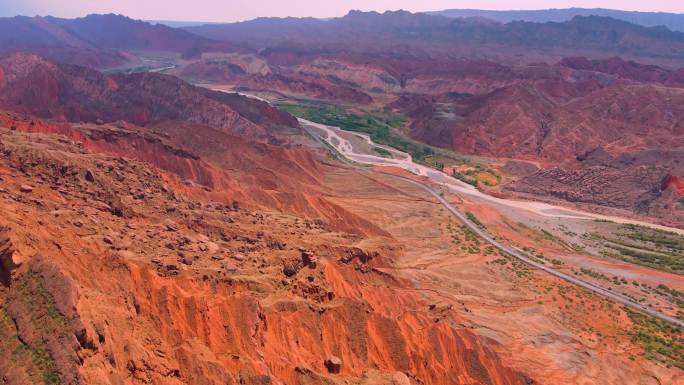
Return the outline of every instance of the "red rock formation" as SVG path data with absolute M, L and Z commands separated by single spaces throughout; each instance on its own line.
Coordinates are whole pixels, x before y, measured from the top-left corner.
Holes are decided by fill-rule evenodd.
M 656 82 L 672 86 L 680 86 L 684 85 L 684 68 L 679 70 L 669 70 L 652 65 L 645 65 L 630 61 L 623 60 L 619 57 L 615 57 L 603 60 L 593 60 L 583 57 L 578 57 L 574 58 L 565 58 L 560 63 L 561 65 L 578 70 L 582 70 L 600 72 L 618 76 L 621 78 L 642 82 Z
M 446 308 L 436 319 L 420 291 L 389 273 L 394 253 L 391 247 L 365 250 L 348 246 L 364 238 L 331 230 L 325 225 L 274 212 L 248 211 L 238 206 L 193 199 L 168 186 L 157 170 L 144 163 L 85 151 L 83 147 L 52 134 L 28 134 L 3 130 L 0 136 L 0 176 L 4 181 L 0 199 L 0 229 L 11 237 L 13 254 L 21 255 L 24 263 L 13 271 L 8 285 L 0 289 L 0 347 L 14 356 L 0 355 L 0 368 L 6 383 L 209 384 L 312 383 L 344 384 L 378 376 L 389 379 L 397 370 L 408 374 L 416 384 L 526 384 L 531 379 L 507 367 L 492 350 L 492 342 L 454 325 L 459 313 Z M 318 255 L 318 264 L 298 265 L 288 277 L 280 266 L 291 258 L 301 259 L 302 249 Z M 338 373 L 328 373 L 324 360 L 335 355 L 343 362 Z M 42 127 L 44 123 L 22 124 L 17 120 L 18 127 Z M 31 191 L 19 191 L 22 183 L 34 186 Z M 126 215 L 115 213 L 114 204 Z
M 682 180 L 675 175 L 681 173 L 681 160 L 684 156 L 681 151 L 665 149 L 623 153 L 616 157 L 601 148 L 580 155 L 574 162 L 566 162 L 557 167 L 550 168 L 525 175 L 520 179 L 505 186 L 505 190 L 521 192 L 557 198 L 573 202 L 581 202 L 633 210 L 656 217 L 661 222 L 671 224 L 684 224 L 684 216 L 680 200 L 682 196 Z
M 325 220 L 342 230 L 360 234 L 387 234 L 375 225 L 327 200 L 321 193 L 320 181 L 323 167 L 312 152 L 299 148 L 287 148 L 266 144 L 250 142 L 222 131 L 199 125 L 189 125 L 178 122 L 168 122 L 147 128 L 124 124 L 116 125 L 73 125 L 66 123 L 57 123 L 5 113 L 0 115 L 0 123 L 21 131 L 41 133 L 59 133 L 80 142 L 94 151 L 135 159 L 146 162 L 168 173 L 168 181 L 187 194 L 229 203 L 237 199 L 246 207 L 275 209 L 300 215 L 308 218 Z
M 342 101 L 363 104 L 371 103 L 373 99 L 367 94 L 351 85 L 331 77 L 309 76 L 305 74 L 291 71 L 285 71 L 278 73 L 249 73 L 236 63 L 209 59 L 195 62 L 184 67 L 180 72 L 180 76 L 187 79 L 196 79 L 223 84 L 229 83 L 238 89 L 246 89 L 257 91 L 281 92 L 285 94 L 301 96 L 332 101 Z
M 680 196 L 684 196 L 684 177 L 669 174 L 663 180 L 661 184 L 660 190 L 665 191 L 669 190 L 676 194 Z
M 264 141 L 275 135 L 271 131 L 281 128 L 299 126 L 291 115 L 276 110 L 262 102 L 194 87 L 173 77 L 156 74 L 144 74 L 105 76 L 98 72 L 81 67 L 55 65 L 36 56 L 27 54 L 17 54 L 1 60 L 0 65 L 6 74 L 6 83 L 0 90 L 0 106 L 12 110 L 55 119 L 92 122 L 125 120 L 140 125 L 166 120 L 176 120 L 205 125 Z

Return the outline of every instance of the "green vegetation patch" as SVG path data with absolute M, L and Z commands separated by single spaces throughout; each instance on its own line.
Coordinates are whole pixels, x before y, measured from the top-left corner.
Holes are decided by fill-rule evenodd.
M 51 385 L 60 383 L 60 376 L 55 362 L 50 351 L 50 346 L 54 346 L 63 340 L 68 340 L 69 328 L 69 321 L 59 310 L 53 296 L 45 285 L 45 281 L 42 275 L 34 271 L 29 271 L 17 278 L 12 284 L 6 303 L 0 307 L 0 349 L 3 353 L 0 357 L 0 372 L 4 368 L 12 367 L 20 372 L 34 384 L 44 384 Z M 23 317 L 27 317 L 33 329 L 38 337 L 28 341 L 21 338 L 9 311 L 10 307 L 15 311 L 21 312 Z
M 474 178 L 467 176 L 463 173 L 462 173 L 455 170 L 452 172 L 452 176 L 457 179 L 463 182 L 471 185 L 475 187 L 478 187 L 479 181 L 475 178 Z
M 661 296 L 665 297 L 671 302 L 677 305 L 680 309 L 684 309 L 684 292 L 678 290 L 667 286 L 663 284 L 659 284 L 658 286 L 652 289 L 655 293 Z
M 26 306 L 34 321 L 44 320 L 45 316 L 58 325 L 54 326 L 66 326 L 68 322 L 58 309 L 54 298 L 50 292 L 46 289 L 42 275 L 33 271 L 29 271 L 21 276 L 15 284 L 19 300 Z
M 383 148 L 379 147 L 374 147 L 373 150 L 374 152 L 383 157 L 389 158 L 393 157 L 392 156 L 391 152 Z
M 452 224 L 448 223 L 446 228 L 452 239 L 452 243 L 459 245 L 461 251 L 467 254 L 471 254 L 478 255 L 483 253 L 481 241 L 477 235 L 465 225 L 452 226 Z M 497 250 L 492 247 L 486 247 L 484 250 L 484 255 L 497 255 Z
M 484 230 L 488 229 L 487 228 L 479 219 L 476 215 L 469 211 L 466 211 L 465 214 L 468 219 L 478 227 Z
M 596 279 L 605 280 L 603 281 L 610 282 L 610 278 L 603 274 L 604 273 L 597 272 L 591 269 L 582 267 L 577 275 L 586 275 Z
M 632 240 L 646 242 L 652 244 L 656 249 L 676 251 L 684 252 L 684 237 L 676 233 L 651 228 L 639 225 L 629 224 L 621 226 L 625 231 L 624 236 Z
M 581 246 L 567 242 L 562 238 L 541 227 L 533 228 L 522 222 L 512 223 L 505 221 L 506 226 L 517 233 L 525 235 L 528 239 L 533 240 L 537 243 L 552 243 L 570 252 L 586 252 Z M 555 264 L 563 264 L 554 261 L 550 259 L 548 260 Z
M 452 175 L 453 177 L 476 187 L 481 183 L 483 185 L 492 187 L 500 184 L 501 180 L 501 176 L 493 170 L 488 168 L 481 164 L 476 164 L 470 169 L 463 171 L 452 170 Z
M 684 274 L 684 236 L 671 232 L 630 224 L 619 226 L 618 231 L 611 235 L 605 235 L 597 233 L 590 234 L 590 238 L 603 244 L 604 249 L 601 253 L 605 256 L 665 271 Z
M 392 128 L 400 128 L 406 123 L 406 119 L 403 115 L 390 112 L 356 113 L 348 111 L 341 107 L 319 102 L 280 102 L 277 106 L 293 115 L 318 123 L 339 127 L 345 130 L 364 133 L 368 134 L 375 143 L 387 145 L 408 153 L 417 161 L 421 161 L 434 154 L 434 150 L 428 146 L 419 144 L 392 132 Z
M 452 175 L 465 182 L 476 186 L 481 183 L 487 186 L 494 186 L 500 183 L 501 177 L 496 171 L 484 165 L 477 163 L 473 163 L 466 157 L 458 155 L 446 149 L 432 147 L 401 135 L 398 130 L 406 125 L 408 119 L 403 115 L 398 113 L 386 111 L 362 111 L 345 109 L 345 107 L 317 101 L 291 100 L 275 102 L 276 106 L 295 116 L 319 123 L 337 127 L 349 131 L 367 133 L 375 143 L 389 146 L 410 154 L 415 162 L 439 170 L 444 170 L 445 166 L 468 165 L 471 169 L 462 173 L 457 172 Z M 376 146 L 373 151 L 383 157 L 391 157 L 391 152 Z
M 630 309 L 624 308 L 633 324 L 633 328 L 630 332 L 633 341 L 639 343 L 645 353 L 645 357 L 649 359 L 663 364 L 669 367 L 673 366 L 684 370 L 684 336 L 681 329 L 667 322 L 641 314 Z
M 48 339 L 59 335 L 65 331 L 69 321 L 59 312 L 53 297 L 46 288 L 42 276 L 36 272 L 30 271 L 13 283 L 12 292 L 8 301 L 20 302 L 22 307 L 27 311 L 34 328 L 44 337 L 28 343 L 21 339 L 14 323 L 7 310 L 7 304 L 0 308 L 0 351 L 10 353 L 0 358 L 0 368 L 10 366 L 18 369 L 35 384 L 58 384 L 60 381 L 55 362 L 47 346 Z

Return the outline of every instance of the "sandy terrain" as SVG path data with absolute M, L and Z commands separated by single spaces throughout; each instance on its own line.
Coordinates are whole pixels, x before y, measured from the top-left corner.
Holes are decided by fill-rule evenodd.
M 335 201 L 352 212 L 362 213 L 369 220 L 379 224 L 401 243 L 402 253 L 395 270 L 415 283 L 437 308 L 450 307 L 458 310 L 462 319 L 455 327 L 470 329 L 497 342 L 499 351 L 520 370 L 531 373 L 542 383 L 595 384 L 635 384 L 664 383 L 684 383 L 680 372 L 668 370 L 638 357 L 636 361 L 628 360 L 629 352 L 637 353 L 640 349 L 630 343 L 626 334 L 630 323 L 618 307 L 558 280 L 520 265 L 504 266 L 491 262 L 500 258 L 494 253 L 486 256 L 484 244 L 474 254 L 462 246 L 467 243 L 462 235 L 454 243 L 454 230 L 459 224 L 440 206 L 415 187 L 380 176 L 372 179 L 341 170 L 337 175 L 329 175 L 327 180 L 335 192 Z M 469 207 L 477 206 L 470 201 Z

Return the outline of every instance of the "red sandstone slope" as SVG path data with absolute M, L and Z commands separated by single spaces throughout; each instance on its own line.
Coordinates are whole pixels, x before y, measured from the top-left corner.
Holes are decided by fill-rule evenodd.
M 679 72 L 612 59 L 603 62 L 572 59 L 553 66 L 535 65 L 520 67 L 501 67 L 489 74 L 471 69 L 465 69 L 457 80 L 457 75 L 442 75 L 445 86 L 455 91 L 427 94 L 418 92 L 402 94 L 386 107 L 406 113 L 411 119 L 411 136 L 424 142 L 462 152 L 496 157 L 523 158 L 558 163 L 571 159 L 603 145 L 618 154 L 635 151 L 676 149 L 683 146 L 684 128 L 681 118 L 684 114 L 684 88 L 679 81 Z M 412 82 L 428 79 L 424 74 L 413 78 Z M 469 84 L 460 92 L 454 92 L 464 84 Z
M 227 203 L 238 200 L 246 207 L 271 209 L 299 215 L 314 220 L 318 219 L 331 220 L 337 228 L 360 234 L 386 234 L 381 229 L 360 217 L 352 214 L 326 199 L 320 184 L 323 165 L 310 151 L 299 147 L 275 145 L 250 141 L 226 132 L 202 125 L 193 125 L 177 121 L 168 121 L 148 127 L 141 127 L 122 122 L 100 125 L 47 122 L 34 118 L 5 113 L 0 115 L 0 120 L 5 126 L 24 131 L 42 133 L 57 133 L 73 139 L 95 151 L 143 161 L 167 172 L 168 183 L 193 196 Z
M 114 50 L 110 50 L 74 36 L 59 26 L 50 23 L 47 19 L 40 17 L 32 18 L 21 16 L 10 18 L 0 18 L 0 54 L 5 54 L 24 51 L 31 52 L 62 62 L 99 67 L 109 67 L 114 66 L 127 60 L 126 56 Z
M 615 155 L 610 154 L 601 147 L 579 157 L 575 160 L 566 162 L 557 167 L 537 171 L 505 186 L 506 190 L 533 194 L 560 199 L 572 202 L 579 202 L 625 209 L 656 218 L 661 222 L 676 226 L 684 225 L 684 192 L 681 188 L 681 175 L 684 175 L 682 164 L 684 153 L 681 148 L 623 152 Z
M 506 367 L 492 350 L 491 342 L 457 326 L 458 312 L 449 308 L 431 311 L 423 293 L 387 272 L 396 251 L 390 238 L 382 248 L 361 249 L 365 236 L 336 231 L 344 217 L 313 221 L 272 211 L 244 210 L 241 200 L 231 204 L 205 201 L 190 188 L 173 185 L 175 170 L 160 171 L 147 163 L 91 152 L 142 151 L 162 163 L 170 157 L 177 134 L 191 144 L 189 150 L 199 150 L 198 136 L 167 126 L 165 135 L 158 136 L 144 128 L 58 124 L 5 115 L 0 130 L 0 179 L 4 182 L 0 195 L 0 305 L 0 349 L 15 353 L 0 356 L 3 381 L 9 384 L 88 383 L 117 384 L 340 384 L 352 382 L 362 384 L 529 384 L 533 380 Z M 254 154 L 247 142 L 234 149 L 231 142 L 217 142 L 202 151 L 212 161 L 224 151 Z M 253 165 L 230 162 L 234 172 L 260 178 Z M 21 130 L 58 132 L 76 139 L 80 144 L 53 134 L 24 134 Z M 175 150 L 175 156 L 197 161 L 190 153 Z M 272 148 L 265 150 L 261 161 L 279 154 Z M 227 135 L 218 129 L 214 135 Z
M 221 84 L 230 84 L 239 89 L 245 89 L 255 91 L 281 92 L 289 95 L 338 102 L 348 102 L 362 104 L 369 104 L 374 100 L 365 92 L 356 88 L 354 84 L 349 84 L 333 77 L 324 78 L 295 73 L 282 72 L 275 74 L 271 73 L 263 74 L 246 74 L 239 66 L 211 59 L 192 63 L 183 68 L 179 74 L 182 78 L 192 80 L 196 79 Z
M 6 109 L 54 119 L 91 122 L 124 120 L 141 126 L 165 120 L 175 120 L 222 129 L 264 141 L 273 136 L 273 132 L 288 127 L 298 127 L 296 120 L 288 114 L 275 110 L 264 103 L 232 95 L 228 95 L 192 86 L 174 77 L 150 73 L 105 76 L 99 72 L 82 67 L 55 64 L 29 54 L 16 54 L 0 60 L 4 79 L 0 84 L 0 107 Z
M 655 82 L 662 83 L 666 85 L 676 85 L 680 86 L 684 85 L 684 68 L 677 70 L 668 70 L 652 65 L 645 65 L 630 61 L 626 61 L 618 57 L 611 58 L 603 60 L 590 60 L 586 58 L 578 57 L 580 58 L 566 58 L 560 62 L 563 66 L 575 69 L 599 72 L 616 75 L 622 78 L 643 82 Z
M 555 79 L 525 80 L 479 95 L 402 96 L 391 107 L 407 112 L 412 119 L 411 134 L 414 138 L 439 146 L 451 148 L 459 152 L 498 157 L 543 161 L 552 168 L 535 173 L 507 186 L 509 190 L 570 201 L 620 208 L 651 216 L 671 225 L 681 226 L 684 221 L 684 208 L 681 194 L 664 186 L 666 178 L 683 175 L 684 149 L 684 88 L 662 85 L 673 81 L 666 77 L 657 77 L 653 83 L 634 80 L 651 77 L 632 73 L 611 75 L 610 81 L 598 81 L 604 73 L 583 69 Z M 620 160 L 603 164 L 574 160 L 597 149 L 605 149 Z
M 218 63 L 235 69 L 230 76 L 221 80 L 245 89 L 278 91 L 286 95 L 302 96 L 348 103 L 350 98 L 333 92 L 323 95 L 316 88 L 297 79 L 332 79 L 358 92 L 373 94 L 376 104 L 389 100 L 385 108 L 405 114 L 410 118 L 408 134 L 417 140 L 463 153 L 539 161 L 562 168 L 563 172 L 546 172 L 507 187 L 512 190 L 567 200 L 629 209 L 660 217 L 672 224 L 681 223 L 682 198 L 660 189 L 662 180 L 669 175 L 683 175 L 676 162 L 663 161 L 666 152 L 671 150 L 680 159 L 684 135 L 683 111 L 684 99 L 680 70 L 670 70 L 615 58 L 603 60 L 567 59 L 553 65 L 540 63 L 521 66 L 510 66 L 488 61 L 405 56 L 382 53 L 364 54 L 299 53 L 281 47 L 259 56 L 245 55 L 214 58 L 197 63 L 195 68 Z M 622 165 L 608 169 L 590 169 L 586 162 L 573 163 L 575 158 L 598 148 L 605 148 L 616 156 L 640 158 L 643 152 L 662 152 L 663 156 L 650 157 L 653 161 L 651 172 L 642 166 Z
M 290 137 L 298 132 L 298 123 L 291 115 L 277 110 L 260 101 L 194 87 L 173 77 L 155 74 L 118 75 L 107 77 L 95 71 L 73 66 L 56 65 L 32 55 L 13 55 L 0 62 L 4 75 L 0 85 L 0 105 L 17 112 L 37 114 L 57 120 L 50 123 L 10 114 L 3 117 L 8 125 L 33 132 L 61 133 L 85 144 L 93 150 L 145 161 L 172 174 L 173 184 L 194 194 L 226 202 L 237 199 L 252 207 L 265 207 L 298 214 L 313 219 L 338 219 L 335 224 L 344 230 L 360 233 L 383 234 L 382 230 L 328 201 L 322 193 L 320 182 L 322 164 L 311 152 L 291 143 Z
M 572 158 L 598 146 L 610 146 L 627 149 L 644 149 L 664 147 L 673 148 L 683 145 L 684 126 L 678 121 L 684 112 L 684 89 L 668 89 L 648 84 L 617 84 L 588 92 L 576 97 L 560 98 L 553 94 L 566 85 L 562 82 L 548 83 L 527 82 L 522 84 L 505 87 L 485 95 L 468 98 L 458 98 L 452 101 L 452 110 L 458 117 L 443 126 L 447 131 L 444 135 L 449 138 L 448 146 L 462 152 L 494 156 L 539 159 L 558 161 Z M 416 131 L 416 137 L 435 145 L 446 146 L 426 136 L 434 133 L 430 127 L 425 127 L 425 137 Z

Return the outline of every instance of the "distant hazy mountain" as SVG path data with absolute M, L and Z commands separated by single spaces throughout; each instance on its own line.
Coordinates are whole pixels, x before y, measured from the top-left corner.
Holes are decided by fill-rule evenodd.
M 496 60 L 508 59 L 515 61 L 555 61 L 566 56 L 584 56 L 595 58 L 618 56 L 651 63 L 656 60 L 673 67 L 681 67 L 684 60 L 684 33 L 669 30 L 665 27 L 646 27 L 608 17 L 594 16 L 576 16 L 567 21 L 542 23 L 519 21 L 503 23 L 480 17 L 455 18 L 402 11 L 380 13 L 352 11 L 346 16 L 325 21 L 308 18 L 263 18 L 234 24 L 216 24 L 186 28 L 186 30 L 209 39 L 227 41 L 259 50 L 268 49 L 301 54 L 327 52 L 379 52 L 406 55 L 459 56 L 475 57 Z
M 184 30 L 170 27 L 160 24 L 153 24 L 119 15 L 110 14 L 104 15 L 93 14 L 82 18 L 70 19 L 51 17 L 30 17 L 20 16 L 9 18 L 0 18 L 0 55 L 18 52 L 33 52 L 57 62 L 83 65 L 98 68 L 105 68 L 120 64 L 128 60 L 125 51 L 160 51 L 177 52 L 186 57 L 194 57 L 206 51 L 224 51 L 233 49 L 231 45 L 195 35 Z
M 507 22 L 519 20 L 533 22 L 562 22 L 570 20 L 576 16 L 601 16 L 613 18 L 644 26 L 665 26 L 672 30 L 680 31 L 684 31 L 684 14 L 657 12 L 643 12 L 602 9 L 571 8 L 567 9 L 523 10 L 500 11 L 496 10 L 460 9 L 453 9 L 431 12 L 426 13 L 451 17 L 483 17 L 502 22 Z
M 210 24 L 220 24 L 218 23 L 199 21 L 190 21 L 168 20 L 143 20 L 146 22 L 152 24 L 158 24 L 163 25 L 174 28 L 180 28 L 198 26 Z

